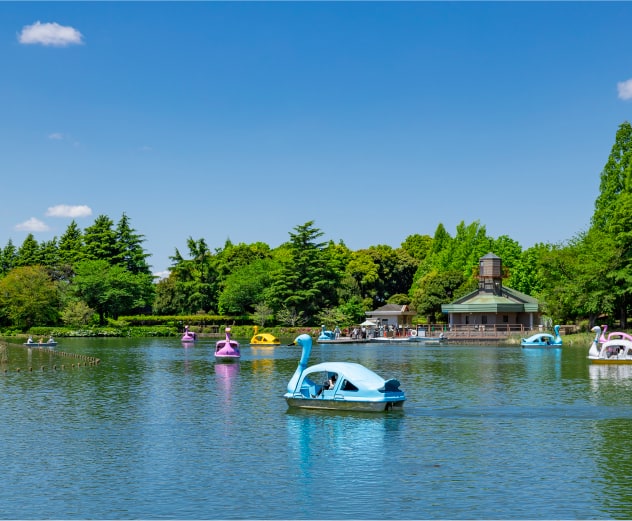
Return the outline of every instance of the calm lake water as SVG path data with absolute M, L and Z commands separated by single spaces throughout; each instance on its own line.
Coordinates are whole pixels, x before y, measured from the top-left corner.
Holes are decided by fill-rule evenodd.
M 632 514 L 632 441 L 632 366 L 591 367 L 586 359 L 588 346 L 546 350 L 491 346 L 434 346 L 378 344 L 314 346 L 309 364 L 330 360 L 357 361 L 386 377 L 397 377 L 408 397 L 403 412 L 376 414 L 289 411 L 282 396 L 301 355 L 299 347 L 252 348 L 242 339 L 242 360 L 236 365 L 214 363 L 210 339 L 188 348 L 172 339 L 62 339 L 56 350 L 101 358 L 100 366 L 69 367 L 75 360 L 62 358 L 45 351 L 8 348 L 8 371 L 0 376 L 0 459 L 1 463 L 0 516 L 5 519 L 581 519 L 630 518 Z

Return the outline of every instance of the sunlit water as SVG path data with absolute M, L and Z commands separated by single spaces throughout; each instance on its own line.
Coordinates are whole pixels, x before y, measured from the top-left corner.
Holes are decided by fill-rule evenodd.
M 0 516 L 4 519 L 448 519 L 566 519 L 631 518 L 632 500 L 629 483 L 632 472 L 632 366 L 595 367 L 587 364 L 587 346 L 548 350 L 490 346 L 351 345 L 315 346 L 309 364 L 329 360 L 357 361 L 386 377 L 398 377 L 408 398 L 403 412 L 359 414 L 288 410 L 282 395 L 299 359 L 299 347 L 251 348 L 242 340 L 242 360 L 236 364 L 215 364 L 209 339 L 186 349 L 175 339 L 63 339 L 55 350 L 96 356 L 102 360 L 99 366 L 68 367 L 73 361 L 59 359 L 50 353 L 10 347 L 7 373 L 0 374 Z

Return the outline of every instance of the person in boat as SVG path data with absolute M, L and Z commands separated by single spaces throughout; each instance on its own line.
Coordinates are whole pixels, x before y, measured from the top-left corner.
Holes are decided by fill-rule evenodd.
M 38 343 L 41 344 L 45 343 L 44 342 L 43 336 L 42 338 L 41 336 Z
M 337 374 L 333 373 L 328 380 L 327 383 L 326 389 L 330 390 L 334 389 L 337 378 Z
M 50 343 L 54 343 L 54 337 L 53 339 L 52 335 L 50 335 L 48 341 L 49 345 Z
M 33 343 L 33 341 L 32 336 L 29 336 L 27 340 L 28 345 L 29 344 Z

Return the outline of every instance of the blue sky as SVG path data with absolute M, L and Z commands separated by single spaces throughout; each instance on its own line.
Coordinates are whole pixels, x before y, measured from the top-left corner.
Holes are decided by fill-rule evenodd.
M 155 273 L 165 271 L 176 248 L 187 255 L 186 238 L 204 238 L 212 250 L 230 240 L 234 243 L 264 241 L 274 248 L 288 239 L 295 226 L 313 220 L 326 240 L 343 241 L 353 250 L 379 244 L 398 246 L 412 233 L 432 235 L 440 222 L 453 236 L 458 223 L 479 221 L 491 236 L 509 235 L 526 249 L 538 242 L 562 243 L 589 226 L 601 174 L 620 124 L 632 120 L 632 3 L 626 2 L 463 2 L 187 2 L 0 2 L 0 167 L 1 171 L 0 248 L 10 239 L 19 247 L 29 232 L 40 242 L 61 236 L 73 218 L 83 230 L 104 213 L 116 223 L 125 212 L 144 240 Z

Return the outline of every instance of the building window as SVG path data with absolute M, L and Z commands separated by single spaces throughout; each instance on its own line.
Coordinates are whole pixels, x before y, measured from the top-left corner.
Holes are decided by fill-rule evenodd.
M 509 316 L 507 315 L 503 315 L 503 323 L 508 323 L 509 321 Z
M 481 323 L 483 324 L 487 324 L 487 315 L 482 315 L 481 318 Z

